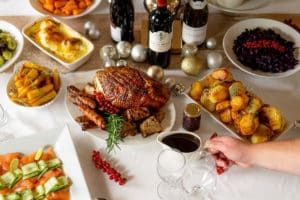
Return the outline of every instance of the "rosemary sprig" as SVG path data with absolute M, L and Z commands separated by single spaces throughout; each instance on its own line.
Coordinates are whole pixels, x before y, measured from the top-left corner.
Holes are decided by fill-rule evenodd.
M 116 145 L 119 149 L 119 143 L 123 141 L 122 136 L 121 138 L 121 133 L 124 120 L 125 119 L 121 116 L 114 114 L 110 114 L 106 113 L 105 116 L 106 122 L 107 120 L 107 125 L 106 129 L 108 133 L 108 138 L 106 139 L 107 147 L 106 147 L 108 152 L 111 152 L 114 148 Z

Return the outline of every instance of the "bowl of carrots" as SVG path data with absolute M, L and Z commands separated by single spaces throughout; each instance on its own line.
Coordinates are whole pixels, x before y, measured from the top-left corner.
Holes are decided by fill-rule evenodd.
M 54 102 L 58 95 L 61 89 L 61 80 L 59 72 L 56 68 L 51 69 L 27 60 L 23 60 L 15 64 L 13 76 L 9 80 L 7 86 L 7 94 L 10 100 L 16 105 L 21 108 L 43 108 L 49 105 Z
M 60 18 L 67 19 L 72 19 L 81 17 L 86 15 L 90 13 L 96 9 L 98 7 L 101 2 L 101 0 L 29 0 L 30 3 L 33 8 L 38 12 L 45 15 L 48 15 Z

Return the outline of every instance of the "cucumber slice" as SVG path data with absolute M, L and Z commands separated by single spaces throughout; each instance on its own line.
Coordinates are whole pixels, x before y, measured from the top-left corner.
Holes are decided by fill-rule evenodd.
M 37 186 L 33 191 L 33 193 L 34 199 L 38 200 L 42 199 L 46 196 L 45 193 L 44 187 L 41 185 Z
M 19 159 L 18 158 L 14 158 L 10 163 L 10 171 L 13 171 L 18 168 L 19 163 Z
M 35 155 L 34 159 L 37 161 L 40 160 L 41 156 L 42 158 L 43 152 L 43 148 L 41 148 L 43 147 L 39 148 Z
M 1 176 L 1 178 L 4 183 L 7 187 L 12 188 L 15 183 L 15 182 L 17 178 L 14 174 L 14 173 L 9 171 L 7 172 Z
M 38 163 L 38 165 L 41 171 L 39 175 L 39 178 L 43 176 L 43 174 L 47 172 L 49 169 L 46 162 L 43 160 L 39 160 Z
M 13 173 L 14 174 L 16 178 L 14 182 L 13 184 L 12 182 L 12 188 L 21 178 L 22 180 L 23 174 L 21 170 L 17 168 L 17 169 L 14 170 Z
M 55 168 L 60 167 L 62 165 L 62 161 L 61 163 L 60 159 L 56 158 L 49 160 L 47 160 L 47 165 L 49 169 L 49 170 Z
M 34 163 L 29 163 L 25 165 L 22 166 L 23 178 L 24 179 L 26 179 L 39 175 L 41 171 L 38 166 L 37 163 L 33 162 Z
M 33 194 L 31 190 L 29 189 L 22 191 L 21 194 L 22 200 L 34 200 Z
M 1 179 L 1 176 L 0 179 L 0 190 L 5 188 L 6 186 L 5 182 Z M 0 199 L 1 200 L 1 197 Z
M 69 181 L 67 177 L 65 176 L 61 176 L 57 178 L 53 177 L 48 180 L 45 184 L 45 188 L 46 194 L 60 190 L 69 186 Z
M 16 193 L 13 193 L 5 195 L 5 199 L 8 200 L 22 200 L 20 195 L 19 194 L 15 192 Z
M 44 185 L 45 189 L 45 193 L 47 194 L 51 192 L 52 192 L 53 188 L 55 188 L 59 183 L 56 177 L 51 177 Z

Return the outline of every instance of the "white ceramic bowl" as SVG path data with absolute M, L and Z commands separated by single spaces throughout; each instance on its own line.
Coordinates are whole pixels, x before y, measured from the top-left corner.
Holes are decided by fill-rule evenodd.
M 73 19 L 85 16 L 85 15 L 89 14 L 93 11 L 98 7 L 102 0 L 94 0 L 94 3 L 90 6 L 83 12 L 77 15 L 73 15 L 67 16 L 56 15 L 44 9 L 39 1 L 40 0 L 29 0 L 29 1 L 31 5 L 35 10 L 41 14 L 46 15 L 48 15 L 63 19 Z
M 4 65 L 0 66 L 0 73 L 8 68 L 18 59 L 22 52 L 24 45 L 24 40 L 22 35 L 19 29 L 13 25 L 5 21 L 1 20 L 0 21 L 0 29 L 5 32 L 7 32 L 15 39 L 17 43 L 17 47 L 15 51 L 13 53 L 13 57 L 7 61 L 6 61 Z
M 93 43 L 76 31 L 69 26 L 63 23 L 57 19 L 53 17 L 49 16 L 45 16 L 40 18 L 39 18 L 28 24 L 23 27 L 22 32 L 25 38 L 27 39 L 34 45 L 43 52 L 64 66 L 72 71 L 76 69 L 87 61 L 89 58 L 94 49 L 94 47 Z M 87 52 L 83 55 L 75 60 L 71 62 L 68 62 L 63 60 L 57 56 L 52 52 L 51 52 L 41 45 L 30 36 L 30 34 L 26 33 L 27 31 L 28 30 L 39 22 L 48 18 L 58 23 L 62 24 L 62 25 L 65 29 L 63 30 L 68 30 L 68 36 L 71 36 L 75 38 L 79 38 L 84 44 L 87 48 Z
M 253 70 L 249 67 L 242 64 L 237 58 L 237 57 L 233 51 L 233 47 L 235 39 L 243 32 L 247 29 L 253 29 L 258 27 L 264 29 L 272 29 L 275 33 L 280 34 L 281 37 L 289 41 L 293 41 L 295 44 L 294 46 L 300 48 L 300 40 L 299 33 L 294 29 L 288 25 L 278 21 L 269 19 L 259 18 L 252 18 L 254 19 L 249 19 L 241 21 L 237 23 L 230 27 L 224 36 L 223 41 L 223 47 L 226 55 L 229 60 L 237 67 L 241 70 L 247 73 L 257 77 L 270 78 L 280 78 L 289 76 L 294 74 L 300 70 L 300 62 L 292 69 L 288 70 L 284 72 L 277 73 L 265 72 L 258 70 Z M 299 49 L 295 49 L 295 58 L 300 61 L 300 53 Z
M 23 66 L 24 62 L 27 62 L 27 60 L 23 60 L 15 64 L 14 68 L 14 72 L 10 79 L 9 80 L 7 84 L 6 91 L 8 97 L 14 105 L 15 105 L 19 108 L 24 109 L 30 109 L 28 110 L 39 109 L 44 108 L 50 105 L 57 99 L 61 92 L 62 84 L 61 76 L 59 76 L 60 82 L 60 86 L 57 92 L 56 96 L 49 101 L 41 105 L 37 106 L 32 106 L 24 105 L 17 103 L 10 99 L 9 94 L 10 91 L 14 88 L 15 88 L 15 80 L 14 78 L 17 71 L 18 70 Z M 29 62 L 31 62 L 30 60 Z

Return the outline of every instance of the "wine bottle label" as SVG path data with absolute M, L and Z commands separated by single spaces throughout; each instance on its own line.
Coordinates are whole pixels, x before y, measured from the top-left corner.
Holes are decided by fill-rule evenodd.
M 207 5 L 207 1 L 206 0 L 202 1 L 195 1 L 191 0 L 189 3 L 191 7 L 192 8 L 197 10 L 202 9 Z
M 192 27 L 188 25 L 185 23 L 183 23 L 182 36 L 183 41 L 188 44 L 192 44 L 199 45 L 203 43 L 206 37 L 207 24 L 203 25 L 205 26 L 197 27 Z
M 162 31 L 154 32 L 149 31 L 149 48 L 154 51 L 157 52 L 165 52 L 170 50 L 171 48 L 172 32 L 170 33 Z
M 117 42 L 121 41 L 121 28 L 116 26 L 115 24 L 111 23 L 110 25 L 111 35 L 112 39 Z

